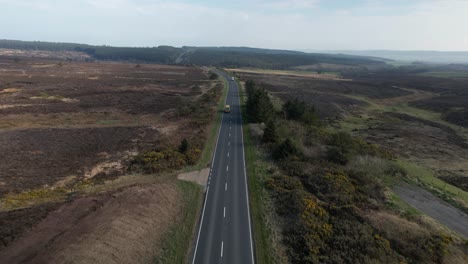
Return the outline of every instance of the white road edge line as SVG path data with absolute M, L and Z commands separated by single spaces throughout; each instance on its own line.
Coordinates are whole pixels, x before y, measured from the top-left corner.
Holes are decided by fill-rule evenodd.
M 194 254 L 192 262 L 192 264 L 196 263 L 195 262 L 196 256 L 199 243 L 200 235 L 203 223 L 204 215 L 206 207 L 206 203 L 208 199 L 209 189 L 209 185 L 207 188 L 206 196 L 205 194 L 205 199 L 203 207 L 201 220 L 200 222 L 199 231 L 197 236 L 197 240 Z M 224 114 L 222 114 L 222 117 L 220 125 L 216 142 L 215 149 L 212 159 L 212 165 L 211 170 L 213 169 L 213 165 L 216 157 L 217 151 L 217 147 L 221 130 L 222 126 L 223 126 Z M 228 86 L 228 92 L 229 90 L 229 84 Z M 226 97 L 225 101 L 226 103 L 227 95 Z
M 255 263 L 253 247 L 252 232 L 251 225 L 250 208 L 249 204 L 248 187 L 247 177 L 245 159 L 244 139 L 243 138 L 243 127 L 242 114 L 240 115 L 241 123 L 240 121 L 241 135 L 242 149 L 242 153 L 244 168 L 244 174 L 246 189 L 246 195 L 248 218 L 250 239 L 251 253 L 252 263 L 254 264 Z M 237 88 L 239 89 L 241 88 L 236 85 Z M 241 103 L 240 100 L 240 96 L 239 99 L 239 103 Z

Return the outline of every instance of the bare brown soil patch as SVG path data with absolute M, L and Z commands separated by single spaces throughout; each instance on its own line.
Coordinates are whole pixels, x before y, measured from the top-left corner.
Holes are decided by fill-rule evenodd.
M 78 198 L 61 206 L 58 210 L 50 214 L 27 234 L 0 253 L 0 262 L 5 263 L 128 263 L 146 263 L 150 262 L 155 249 L 160 248 L 161 239 L 181 208 L 178 202 L 179 193 L 175 184 L 154 184 L 147 186 L 136 186 L 92 197 Z
M 177 177 L 180 180 L 195 182 L 196 183 L 203 186 L 206 186 L 208 178 L 210 172 L 210 168 L 207 168 L 197 171 L 188 172 L 179 174 Z

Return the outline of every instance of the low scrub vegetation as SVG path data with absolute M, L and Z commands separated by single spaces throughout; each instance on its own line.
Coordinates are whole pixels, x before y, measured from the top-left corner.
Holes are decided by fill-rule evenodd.
M 325 126 L 316 115 L 314 107 L 297 99 L 286 101 L 281 111 L 276 112 L 270 107 L 271 103 L 268 93 L 252 81 L 246 81 L 247 96 L 246 111 L 249 116 L 249 121 L 254 123 L 265 122 L 263 136 L 254 142 L 259 150 L 265 153 L 270 153 L 270 161 L 277 165 L 278 169 L 271 169 L 262 183 L 266 191 L 273 199 L 274 207 L 281 227 L 282 241 L 290 263 L 442 263 L 454 247 L 458 247 L 452 237 L 439 231 L 424 227 L 417 229 L 406 229 L 406 236 L 396 236 L 392 231 L 396 226 L 382 226 L 366 217 L 380 211 L 395 219 L 394 225 L 405 223 L 416 225 L 415 220 L 395 209 L 392 199 L 393 195 L 389 186 L 406 177 L 406 170 L 396 162 L 394 154 L 377 146 L 343 132 L 336 132 Z
M 166 147 L 168 148 L 144 151 L 144 152 L 136 156 L 131 162 L 130 169 L 133 171 L 140 171 L 144 173 L 157 173 L 180 169 L 187 165 L 194 165 L 198 160 L 201 154 L 201 150 L 197 148 L 189 148 L 176 150 L 170 147 Z

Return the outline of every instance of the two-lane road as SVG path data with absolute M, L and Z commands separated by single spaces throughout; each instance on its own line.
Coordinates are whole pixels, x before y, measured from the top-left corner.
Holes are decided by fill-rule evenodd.
M 246 172 L 245 165 L 240 105 L 239 88 L 236 82 L 231 80 L 231 77 L 222 72 L 216 72 L 228 81 L 229 87 L 226 103 L 231 105 L 231 113 L 224 113 L 222 119 L 206 190 L 206 194 L 192 263 L 202 264 L 221 263 L 245 264 L 254 263 L 253 245 L 250 218 Z

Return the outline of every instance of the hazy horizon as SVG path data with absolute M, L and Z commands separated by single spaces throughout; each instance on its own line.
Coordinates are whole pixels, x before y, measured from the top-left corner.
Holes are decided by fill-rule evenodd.
M 0 20 L 0 38 L 33 41 L 67 42 L 100 45 L 135 47 L 148 47 L 164 45 L 177 46 L 235 46 L 295 50 L 353 50 L 357 51 L 376 50 L 417 51 L 468 51 L 468 29 L 461 26 L 468 24 L 468 1 L 458 0 L 417 0 L 413 1 L 357 0 L 344 1 L 334 0 L 255 0 L 251 1 L 241 0 L 234 3 L 212 0 L 178 0 L 174 1 L 128 0 L 80 0 L 69 2 L 54 0 L 0 0 L 3 11 Z

